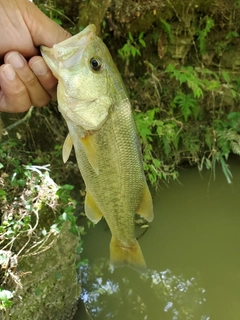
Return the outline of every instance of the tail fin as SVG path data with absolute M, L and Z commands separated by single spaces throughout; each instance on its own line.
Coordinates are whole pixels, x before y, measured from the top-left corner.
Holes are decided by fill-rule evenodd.
M 122 245 L 120 241 L 113 237 L 112 238 L 110 244 L 110 263 L 115 267 L 120 267 L 126 265 L 134 269 L 139 272 L 143 273 L 147 272 L 147 268 L 141 249 L 136 239 L 134 242 L 131 246 L 127 247 Z

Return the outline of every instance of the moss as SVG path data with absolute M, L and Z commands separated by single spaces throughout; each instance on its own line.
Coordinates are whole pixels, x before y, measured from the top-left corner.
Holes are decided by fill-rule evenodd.
M 8 314 L 2 314 L 2 320 L 17 320 L 21 319 L 28 320 L 52 320 L 69 319 L 69 313 L 75 306 L 80 294 L 80 286 L 77 278 L 76 269 L 76 251 L 79 241 L 78 237 L 69 232 L 69 223 L 65 222 L 58 237 L 54 239 L 53 245 L 47 250 L 37 255 L 33 255 L 28 257 L 23 257 L 19 264 L 17 272 L 21 279 L 21 283 L 22 287 L 18 289 L 14 298 L 12 306 Z

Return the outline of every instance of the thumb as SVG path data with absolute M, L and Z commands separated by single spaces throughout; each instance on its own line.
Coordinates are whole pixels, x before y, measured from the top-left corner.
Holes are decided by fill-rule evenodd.
M 35 46 L 37 47 L 41 45 L 44 45 L 48 47 L 52 47 L 53 45 L 62 41 L 72 36 L 69 33 L 49 18 L 35 5 L 29 1 L 28 2 L 27 9 L 22 12 L 26 24 L 32 37 L 32 40 Z

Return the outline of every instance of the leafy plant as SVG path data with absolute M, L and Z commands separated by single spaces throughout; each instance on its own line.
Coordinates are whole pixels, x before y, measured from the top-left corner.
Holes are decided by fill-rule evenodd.
M 206 38 L 211 29 L 213 28 L 214 24 L 214 20 L 208 16 L 205 16 L 202 20 L 199 27 L 197 31 L 199 44 L 199 49 L 202 56 L 206 51 Z
M 204 83 L 199 77 L 196 70 L 191 66 L 186 66 L 188 67 L 181 66 L 180 69 L 175 68 L 174 64 L 169 64 L 167 68 L 166 67 L 166 72 L 170 74 L 170 78 L 174 78 L 180 82 L 180 86 L 181 85 L 186 82 L 188 86 L 192 91 L 195 98 L 199 98 L 203 97 L 203 91 Z
M 184 121 L 187 122 L 189 117 L 192 115 L 194 115 L 194 117 L 196 120 L 199 114 L 199 107 L 197 99 L 194 98 L 193 94 L 186 94 L 181 91 L 179 91 L 173 100 L 172 104 L 170 105 L 174 108 L 178 105 L 184 118 Z
M 19 160 L 14 159 L 11 153 L 13 150 L 6 148 L 5 142 L 0 145 L 0 154 L 4 163 L 3 169 L 9 168 L 10 175 L 2 172 L 0 180 L 0 213 L 1 217 L 0 234 L 0 245 L 1 249 L 0 260 L 0 265 L 5 264 L 4 270 L 8 270 L 8 268 L 15 270 L 18 263 L 18 259 L 32 254 L 36 255 L 50 248 L 52 243 L 56 240 L 60 232 L 64 222 L 69 221 L 69 231 L 79 236 L 79 246 L 78 251 L 82 250 L 82 243 L 80 237 L 84 232 L 84 228 L 77 225 L 75 213 L 76 201 L 72 199 L 70 192 L 74 187 L 70 185 L 66 185 L 59 187 L 51 178 L 49 174 L 49 165 L 34 165 L 30 164 L 26 165 L 21 164 Z M 0 306 L 4 308 L 12 303 L 7 300 L 6 291 L 0 292 Z M 3 254 L 7 252 L 16 258 L 16 265 L 12 266 L 6 262 Z M 3 279 L 5 284 L 7 278 L 14 277 L 16 283 L 21 283 L 19 276 L 13 271 L 5 273 L 8 275 Z M 19 239 L 21 239 L 21 245 L 19 249 Z M 0 273 L 0 280 L 2 276 Z
M 177 143 L 178 137 L 175 131 L 176 127 L 169 123 L 168 122 L 165 126 L 163 121 L 157 120 L 156 115 L 158 112 L 157 108 L 156 109 L 148 110 L 144 113 L 136 113 L 135 116 L 136 122 L 140 136 L 143 147 L 144 153 L 143 151 L 144 168 L 147 174 L 148 178 L 153 185 L 156 184 L 158 180 L 162 180 L 167 181 L 171 178 L 173 179 L 177 179 L 178 175 L 177 171 L 173 169 L 173 166 L 164 164 L 159 158 L 157 154 L 154 149 L 155 143 L 160 149 L 163 145 L 163 149 L 166 155 L 169 155 L 173 144 Z
M 174 41 L 174 37 L 171 29 L 171 25 L 164 20 L 165 19 L 160 18 L 160 21 L 163 29 L 166 33 L 169 39 L 170 43 L 172 43 Z
M 153 162 L 153 157 L 165 160 L 160 165 L 161 169 L 168 160 L 176 163 L 180 159 L 184 158 L 192 164 L 197 163 L 200 170 L 204 167 L 213 171 L 213 178 L 215 178 L 216 163 L 219 163 L 228 182 L 231 182 L 231 173 L 227 164 L 227 160 L 230 153 L 240 154 L 240 141 L 239 137 L 240 123 L 240 112 L 233 112 L 228 114 L 227 119 L 221 119 L 222 109 L 222 103 L 219 103 L 215 109 L 215 102 L 217 98 L 222 100 L 223 92 L 227 91 L 231 99 L 238 101 L 239 97 L 239 81 L 237 77 L 233 83 L 233 78 L 228 71 L 215 72 L 205 67 L 179 66 L 169 64 L 165 71 L 170 77 L 171 81 L 178 81 L 180 85 L 177 88 L 173 97 L 168 104 L 170 108 L 164 110 L 165 116 L 159 120 L 159 111 L 155 110 L 154 117 L 149 117 L 148 110 L 145 114 L 149 122 L 147 127 L 143 127 L 143 119 L 137 119 L 140 123 L 139 129 L 147 159 L 146 163 Z M 208 102 L 212 96 L 212 104 L 208 105 L 211 111 L 211 117 L 206 118 L 200 107 L 204 102 L 208 95 Z M 150 181 L 156 181 L 155 177 L 162 178 L 161 175 L 156 174 L 150 177 Z M 199 128 L 190 124 L 200 120 Z M 149 147 L 147 143 L 157 145 L 159 149 Z M 149 164 L 145 169 L 150 172 Z M 204 120 L 208 123 L 204 125 Z M 158 158 L 161 153 L 162 157 Z M 154 170 L 157 171 L 155 165 Z
M 129 32 L 127 41 L 122 48 L 118 50 L 118 53 L 123 60 L 129 60 L 130 57 L 134 57 L 142 55 L 141 54 L 140 50 L 143 46 L 144 49 L 146 46 L 146 44 L 143 38 L 144 34 L 144 32 L 141 32 L 136 40 L 133 37 L 131 33 L 132 32 Z

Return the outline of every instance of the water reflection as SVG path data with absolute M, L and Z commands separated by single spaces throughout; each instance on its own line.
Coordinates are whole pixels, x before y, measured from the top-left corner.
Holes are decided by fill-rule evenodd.
M 89 266 L 82 268 L 82 285 L 83 289 L 82 298 L 92 319 L 141 320 L 209 320 L 240 320 L 240 257 L 239 253 L 240 239 L 240 181 L 239 156 L 229 163 L 233 175 L 233 183 L 229 186 L 220 168 L 216 175 L 216 181 L 210 181 L 210 172 L 206 171 L 201 174 L 195 169 L 183 170 L 180 175 L 180 183 L 172 183 L 167 187 L 163 187 L 154 199 L 155 218 L 146 234 L 139 241 L 150 271 L 146 277 L 126 267 L 110 271 L 106 261 L 109 256 L 109 244 L 111 235 L 103 220 L 95 228 L 89 229 L 84 238 L 84 249 L 82 257 L 89 259 Z M 79 309 L 79 313 L 73 320 L 84 320 L 83 309 Z M 137 236 L 141 235 L 141 230 L 137 229 Z
M 82 267 L 82 293 L 81 297 L 84 303 L 86 308 L 92 319 L 114 319 L 139 320 L 160 319 L 187 320 L 194 319 L 201 314 L 201 320 L 211 319 L 204 313 L 205 304 L 206 300 L 205 295 L 205 289 L 198 285 L 197 281 L 194 277 L 187 279 L 180 275 L 173 274 L 170 270 L 161 271 L 149 270 L 148 274 L 142 275 L 126 268 L 118 269 L 113 272 L 109 267 L 107 262 L 103 259 L 99 259 L 92 265 Z

